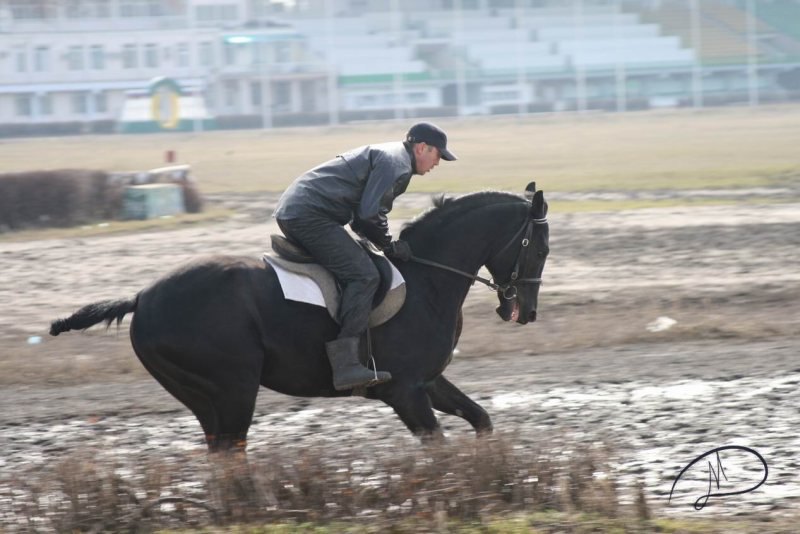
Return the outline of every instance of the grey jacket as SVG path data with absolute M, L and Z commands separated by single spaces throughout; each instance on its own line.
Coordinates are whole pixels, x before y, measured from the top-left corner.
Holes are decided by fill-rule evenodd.
M 392 238 L 389 233 L 387 215 L 392 209 L 393 200 L 405 191 L 411 179 L 415 163 L 411 148 L 402 141 L 363 146 L 342 154 L 306 172 L 295 180 L 283 194 L 274 213 L 274 217 L 285 220 L 299 218 L 316 217 L 330 219 L 342 225 L 352 222 L 353 229 L 381 248 L 388 246 Z

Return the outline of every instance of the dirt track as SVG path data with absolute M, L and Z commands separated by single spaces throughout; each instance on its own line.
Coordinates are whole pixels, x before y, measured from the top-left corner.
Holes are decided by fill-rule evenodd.
M 764 455 L 770 468 L 767 484 L 755 492 L 714 502 L 701 514 L 771 514 L 800 508 L 800 414 L 797 387 L 800 383 L 800 204 L 743 205 L 660 209 L 608 214 L 551 214 L 551 254 L 540 299 L 539 322 L 525 327 L 504 324 L 494 315 L 495 295 L 476 286 L 465 304 L 465 329 L 458 353 L 446 376 L 490 411 L 497 431 L 514 434 L 521 443 L 604 440 L 615 449 L 615 474 L 624 482 L 642 480 L 655 508 L 663 508 L 674 476 L 697 455 L 721 445 L 748 445 Z M 256 255 L 267 246 L 267 209 L 260 220 L 243 216 L 215 226 L 140 235 L 0 244 L 3 277 L 0 281 L 0 407 L 0 469 L 35 469 L 86 446 L 112 446 L 116 455 L 143 453 L 168 455 L 170 450 L 203 450 L 197 422 L 141 369 L 128 344 L 126 329 L 46 337 L 48 322 L 94 300 L 131 295 L 156 276 L 197 255 L 219 252 Z M 388 407 L 361 399 L 327 400 L 292 399 L 263 390 L 250 436 L 250 450 L 323 443 L 339 446 L 380 447 L 415 443 Z M 758 469 L 746 456 L 723 456 L 730 491 L 758 481 Z M 705 470 L 678 488 L 669 511 L 695 514 L 690 503 L 706 491 Z M 470 432 L 464 420 L 442 416 L 447 433 L 457 436 Z M 652 333 L 646 328 L 661 316 L 677 321 L 670 328 Z M 422 201 L 408 194 L 408 202 Z

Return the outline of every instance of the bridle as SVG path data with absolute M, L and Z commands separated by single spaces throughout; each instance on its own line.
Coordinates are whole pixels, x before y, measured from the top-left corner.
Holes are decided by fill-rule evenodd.
M 534 225 L 547 224 L 547 218 L 529 218 L 520 228 L 509 241 L 495 256 L 499 256 L 511 246 L 523 235 L 512 272 L 507 283 L 500 284 L 475 274 L 470 273 L 433 261 L 417 257 L 412 255 L 408 260 L 431 266 L 452 272 L 481 283 L 493 290 L 499 292 L 507 300 L 515 299 L 518 293 L 517 284 L 523 283 L 542 284 L 542 278 L 519 278 L 520 271 L 524 268 L 527 257 Z

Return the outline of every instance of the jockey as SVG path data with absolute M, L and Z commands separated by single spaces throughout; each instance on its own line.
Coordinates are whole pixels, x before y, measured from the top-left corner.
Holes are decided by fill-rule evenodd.
M 280 198 L 274 215 L 280 228 L 287 238 L 300 244 L 323 266 L 332 273 L 341 287 L 341 300 L 337 319 L 342 328 L 337 339 L 326 343 L 326 352 L 332 367 L 335 390 L 343 390 L 374 385 L 391 380 L 390 372 L 373 372 L 359 362 L 359 343 L 361 335 L 366 331 L 373 298 L 379 284 L 379 274 L 365 251 L 344 229 L 345 224 L 377 246 L 388 256 L 405 261 L 412 256 L 407 242 L 392 239 L 388 225 L 387 215 L 392 209 L 393 200 L 405 191 L 413 174 L 424 175 L 440 163 L 440 158 L 449 161 L 456 160 L 456 156 L 447 149 L 447 137 L 444 131 L 430 123 L 422 122 L 411 126 L 403 142 L 391 142 L 363 146 L 344 153 L 306 172 L 295 180 Z

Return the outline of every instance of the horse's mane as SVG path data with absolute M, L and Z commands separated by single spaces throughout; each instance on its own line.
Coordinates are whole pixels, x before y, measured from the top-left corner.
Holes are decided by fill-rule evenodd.
M 406 235 L 425 227 L 436 228 L 449 219 L 455 213 L 470 212 L 480 207 L 500 202 L 516 202 L 523 200 L 521 196 L 507 192 L 489 190 L 467 194 L 457 197 L 446 196 L 442 194 L 433 197 L 433 206 L 404 225 L 401 234 Z

